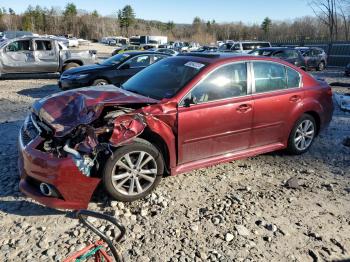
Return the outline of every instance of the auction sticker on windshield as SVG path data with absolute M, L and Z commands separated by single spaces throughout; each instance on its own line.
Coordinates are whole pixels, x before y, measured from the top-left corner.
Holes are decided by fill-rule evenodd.
M 191 61 L 189 62 L 188 62 L 184 65 L 186 66 L 194 68 L 198 70 L 199 69 L 200 69 L 206 65 L 197 62 L 193 62 Z

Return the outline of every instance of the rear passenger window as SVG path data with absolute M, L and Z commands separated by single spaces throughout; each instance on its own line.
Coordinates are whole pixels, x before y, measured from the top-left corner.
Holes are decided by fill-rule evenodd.
M 292 88 L 299 87 L 300 85 L 300 77 L 299 73 L 292 69 L 288 67 L 286 67 L 287 77 L 287 86 L 288 88 Z
M 47 51 L 52 50 L 52 46 L 51 41 L 43 40 L 37 40 L 35 41 L 36 49 L 36 50 L 41 51 Z
M 277 90 L 284 89 L 287 87 L 285 66 L 274 63 L 258 62 L 254 62 L 253 65 L 254 70 L 255 86 L 255 92 L 260 93 Z
M 247 94 L 247 74 L 246 63 L 236 63 L 234 64 L 226 65 L 216 70 L 212 73 L 204 80 L 194 88 L 188 96 L 189 97 L 193 98 L 195 103 L 201 103 L 224 99 L 229 98 L 242 96 Z

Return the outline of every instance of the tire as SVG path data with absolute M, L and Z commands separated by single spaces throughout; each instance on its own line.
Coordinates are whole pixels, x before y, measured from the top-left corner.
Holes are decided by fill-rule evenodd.
M 317 71 L 323 71 L 325 68 L 325 64 L 322 60 L 318 65 L 317 67 Z
M 97 86 L 108 85 L 109 83 L 107 80 L 103 79 L 98 79 L 94 80 L 94 81 L 92 85 L 93 86 Z
M 308 151 L 312 144 L 314 140 L 317 133 L 317 127 L 315 119 L 310 115 L 308 114 L 303 114 L 295 124 L 290 134 L 288 141 L 287 151 L 292 154 L 297 155 L 303 154 L 304 153 Z
M 72 62 L 69 63 L 63 66 L 62 71 L 63 72 L 67 70 L 73 68 L 81 66 L 80 65 L 76 63 Z
M 127 202 L 131 202 L 144 197 L 156 188 L 162 178 L 164 171 L 164 160 L 159 150 L 153 145 L 147 141 L 142 139 L 135 139 L 134 143 L 119 147 L 106 162 L 103 173 L 103 184 L 105 189 L 111 197 L 119 201 Z M 138 170 L 143 170 L 143 172 L 148 172 L 148 174 L 139 172 L 136 168 L 131 168 L 127 161 L 130 160 L 131 164 L 135 166 L 138 164 L 138 159 L 141 166 Z M 119 177 L 115 179 L 111 178 L 114 175 Z M 148 159 L 151 159 L 143 165 L 142 164 Z M 130 189 L 131 185 L 133 189 Z M 139 186 L 141 186 L 141 191 Z

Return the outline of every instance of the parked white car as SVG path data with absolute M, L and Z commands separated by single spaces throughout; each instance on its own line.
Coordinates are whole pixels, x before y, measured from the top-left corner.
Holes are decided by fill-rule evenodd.
M 79 40 L 76 38 L 68 38 L 69 43 L 68 41 L 68 47 L 78 47 L 79 45 Z

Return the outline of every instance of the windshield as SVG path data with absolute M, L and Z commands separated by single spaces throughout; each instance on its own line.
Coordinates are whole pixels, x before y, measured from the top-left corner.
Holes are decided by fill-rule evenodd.
M 219 49 L 220 51 L 229 50 L 232 48 L 233 44 L 231 43 L 226 43 L 228 44 L 224 44 L 219 47 Z
M 258 50 L 254 50 L 248 53 L 256 56 L 269 56 L 271 55 L 273 51 L 271 50 L 262 50 L 256 49 Z
M 127 59 L 130 55 L 123 53 L 125 54 L 118 54 L 107 59 L 102 62 L 101 65 L 115 65 L 119 64 Z
M 200 62 L 195 62 L 191 61 L 191 58 L 181 57 L 173 57 L 164 59 L 148 67 L 128 80 L 122 86 L 123 89 L 148 97 L 159 100 L 172 97 L 180 90 L 204 68 L 208 64 Z

